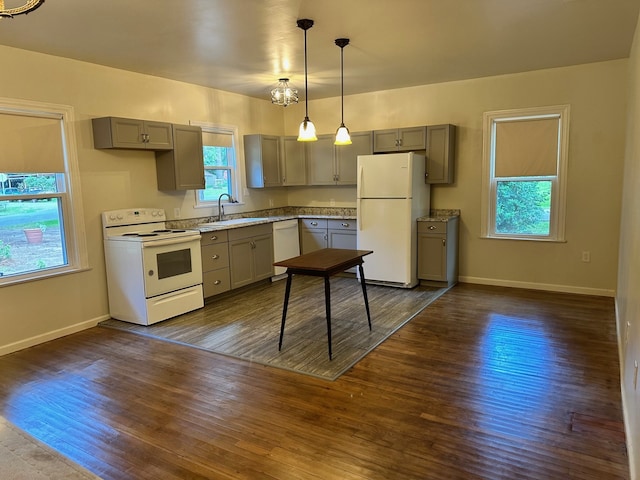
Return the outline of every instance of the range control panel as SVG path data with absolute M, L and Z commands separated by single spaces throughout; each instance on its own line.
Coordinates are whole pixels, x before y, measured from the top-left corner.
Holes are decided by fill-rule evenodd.
M 134 225 L 165 221 L 165 213 L 164 209 L 144 208 L 140 208 L 136 209 L 125 209 L 102 212 L 102 223 L 104 228 L 129 225 Z

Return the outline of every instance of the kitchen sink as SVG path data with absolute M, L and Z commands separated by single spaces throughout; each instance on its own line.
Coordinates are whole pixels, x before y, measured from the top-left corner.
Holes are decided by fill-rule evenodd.
M 203 223 L 198 225 L 199 227 L 218 228 L 225 228 L 231 226 L 236 226 L 246 224 L 248 225 L 256 223 L 262 223 L 271 221 L 269 217 L 248 217 L 246 218 L 241 218 L 225 220 L 213 222 Z

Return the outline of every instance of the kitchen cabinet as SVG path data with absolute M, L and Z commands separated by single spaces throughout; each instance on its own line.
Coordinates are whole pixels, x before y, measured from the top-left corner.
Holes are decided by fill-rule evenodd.
M 243 139 L 244 145 L 247 187 L 252 188 L 258 188 L 280 186 L 282 185 L 282 178 L 280 170 L 280 137 L 257 134 L 245 135 Z
M 199 126 L 181 125 L 172 125 L 173 149 L 156 153 L 156 162 L 157 184 L 159 190 L 196 190 L 205 188 L 202 130 Z
M 173 150 L 172 124 L 168 123 L 116 117 L 101 117 L 92 119 L 94 147 L 101 149 L 135 149 L 158 150 Z
M 231 286 L 230 281 L 230 267 L 229 254 L 228 231 L 205 232 L 201 233 L 201 250 L 203 277 L 203 285 L 204 299 L 230 290 Z
M 334 135 L 323 135 L 318 137 L 318 141 L 308 144 L 308 162 L 310 185 L 357 185 L 357 155 L 367 155 L 373 153 L 373 134 L 370 130 L 363 132 L 355 132 L 351 134 L 352 145 L 334 146 Z
M 395 129 L 377 130 L 373 131 L 373 153 L 379 153 L 413 151 L 426 150 L 426 126 L 418 126 L 416 127 L 411 127 Z
M 228 230 L 231 288 L 237 288 L 265 279 L 270 278 L 273 274 L 273 261 L 274 263 L 272 224 L 268 223 Z
M 313 218 L 305 218 L 299 220 L 299 231 L 300 237 L 301 253 L 304 254 L 317 250 L 328 247 L 328 242 L 327 219 Z
M 287 186 L 307 185 L 306 164 L 306 142 L 298 142 L 295 135 L 290 137 L 283 137 L 282 142 L 282 160 L 281 164 L 282 178 L 282 185 Z
M 417 227 L 418 243 L 418 278 L 427 282 L 440 284 L 445 283 L 450 286 L 458 282 L 458 245 L 459 217 L 450 217 L 447 221 L 418 221 Z
M 456 126 L 448 124 L 427 126 L 427 141 L 425 175 L 426 183 L 431 184 L 451 184 L 454 180 L 454 166 L 455 156 Z
M 327 227 L 328 239 L 328 248 L 353 249 L 357 249 L 357 241 L 356 220 L 349 220 L 329 219 Z M 346 270 L 346 272 L 355 274 L 357 267 L 353 267 L 353 268 Z

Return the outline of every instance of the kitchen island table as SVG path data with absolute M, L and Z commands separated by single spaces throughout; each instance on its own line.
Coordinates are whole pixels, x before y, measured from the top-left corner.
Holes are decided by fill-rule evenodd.
M 359 268 L 360 278 L 369 327 L 371 331 L 371 321 L 364 273 L 362 265 L 364 261 L 363 257 L 374 252 L 369 250 L 359 250 L 326 248 L 274 263 L 273 266 L 286 267 L 287 279 L 279 341 L 279 350 L 281 350 L 291 286 L 291 281 L 294 274 L 323 277 L 324 281 L 329 360 L 332 356 L 331 331 L 330 277 L 356 266 Z

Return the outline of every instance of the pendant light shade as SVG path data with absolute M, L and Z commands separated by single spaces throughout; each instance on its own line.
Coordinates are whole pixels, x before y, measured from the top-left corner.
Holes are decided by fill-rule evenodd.
M 335 44 L 340 47 L 341 51 L 341 123 L 336 133 L 334 145 L 348 145 L 352 144 L 348 128 L 344 125 L 344 72 L 343 61 L 344 47 L 349 44 L 349 38 L 340 38 L 335 40 Z
M 301 19 L 297 21 L 297 26 L 304 31 L 304 53 L 305 75 L 305 116 L 303 121 L 300 126 L 299 133 L 297 140 L 300 141 L 317 141 L 316 130 L 314 125 L 310 120 L 308 114 L 308 91 L 307 68 L 307 30 L 311 28 L 314 24 L 313 20 L 307 19 Z

